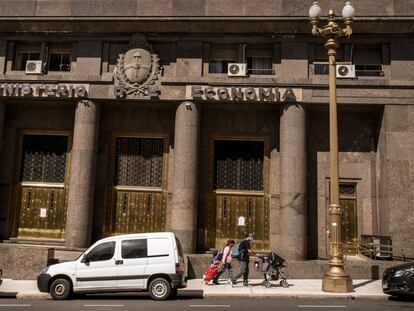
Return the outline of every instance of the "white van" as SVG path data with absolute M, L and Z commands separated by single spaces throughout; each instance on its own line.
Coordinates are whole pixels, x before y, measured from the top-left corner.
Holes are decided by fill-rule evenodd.
M 73 293 L 86 293 L 130 291 L 149 291 L 150 296 L 157 301 L 175 297 L 177 293 L 177 289 L 186 287 L 186 283 L 183 253 L 180 243 L 173 233 L 167 232 L 153 233 L 132 234 L 109 237 L 99 240 L 81 255 L 77 260 L 53 265 L 44 268 L 36 280 L 40 292 L 49 292 L 54 299 L 66 299 Z

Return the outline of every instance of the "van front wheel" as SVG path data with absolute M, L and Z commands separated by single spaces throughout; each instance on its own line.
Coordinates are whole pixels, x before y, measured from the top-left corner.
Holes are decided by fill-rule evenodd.
M 153 280 L 152 280 L 149 287 L 149 293 L 151 298 L 155 300 L 164 300 L 169 298 L 171 294 L 172 289 L 170 284 L 166 279 L 162 278 L 157 278 Z
M 62 300 L 67 299 L 70 295 L 72 290 L 71 285 L 71 283 L 67 280 L 63 278 L 61 278 L 53 281 L 50 287 L 50 293 L 53 299 L 58 300 Z

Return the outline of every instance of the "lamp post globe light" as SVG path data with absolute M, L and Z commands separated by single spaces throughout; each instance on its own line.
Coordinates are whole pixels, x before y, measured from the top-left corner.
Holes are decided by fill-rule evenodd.
M 322 286 L 322 291 L 333 292 L 349 292 L 353 290 L 352 278 L 344 271 L 343 251 L 341 239 L 341 207 L 339 204 L 339 175 L 338 152 L 337 110 L 336 95 L 336 50 L 338 47 L 338 37 L 350 37 L 352 33 L 352 21 L 355 11 L 350 2 L 346 3 L 342 11 L 344 22 L 344 28 L 340 27 L 336 22 L 334 13 L 331 9 L 328 14 L 328 23 L 324 26 L 319 26 L 319 20 L 322 11 L 317 1 L 313 3 L 309 11 L 312 27 L 312 35 L 324 38 L 329 61 L 329 125 L 330 147 L 330 194 L 329 217 L 329 230 L 330 234 L 329 249 L 329 271 L 324 275 Z

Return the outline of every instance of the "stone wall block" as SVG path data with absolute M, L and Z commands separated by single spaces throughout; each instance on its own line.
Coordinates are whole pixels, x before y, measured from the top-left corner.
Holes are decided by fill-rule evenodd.
M 282 15 L 283 0 L 262 0 L 258 2 L 249 0 L 243 0 L 243 16 L 278 16 Z
M 241 1 L 237 0 L 229 0 L 225 1 L 217 0 L 209 0 L 211 1 L 206 1 L 206 12 L 205 12 L 207 16 L 242 16 L 243 14 L 244 9 L 244 5 L 239 2 Z
M 73 17 L 74 16 L 91 16 L 91 13 L 94 12 L 94 16 L 99 16 L 103 15 L 104 11 L 104 1 L 98 0 L 71 0 L 72 5 L 71 9 Z
M 71 13 L 72 1 L 70 0 L 38 0 L 37 2 L 37 6 L 36 15 L 39 16 L 70 16 L 72 12 Z
M 172 12 L 174 16 L 203 16 L 205 15 L 206 7 L 206 0 L 193 0 L 189 1 L 185 0 L 172 0 Z
M 5 0 L 1 1 L 0 10 L 0 16 L 35 16 L 36 14 L 37 1 L 30 0 L 8 1 L 3 1 Z
M 154 1 L 152 0 L 137 0 L 136 11 L 136 15 L 139 16 L 160 16 L 164 15 L 171 16 L 172 14 L 172 8 L 173 4 L 172 0 L 157 0 L 156 5 L 154 5 Z

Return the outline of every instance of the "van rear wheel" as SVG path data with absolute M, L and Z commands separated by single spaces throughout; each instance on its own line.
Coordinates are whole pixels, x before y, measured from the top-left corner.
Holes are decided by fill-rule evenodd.
M 72 291 L 71 283 L 66 279 L 62 278 L 61 278 L 54 280 L 51 285 L 49 291 L 53 299 L 58 300 L 63 300 L 69 298 L 70 295 Z
M 153 280 L 152 280 L 149 287 L 149 293 L 151 298 L 155 300 L 164 300 L 168 299 L 171 295 L 172 287 L 171 289 L 171 284 L 166 279 L 162 278 L 157 278 Z

